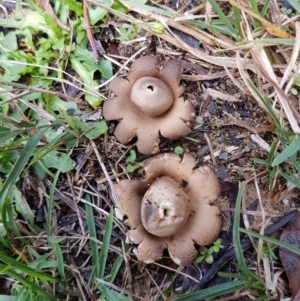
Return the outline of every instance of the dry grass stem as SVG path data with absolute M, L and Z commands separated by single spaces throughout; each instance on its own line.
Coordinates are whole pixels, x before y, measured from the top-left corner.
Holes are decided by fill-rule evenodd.
M 211 97 L 229 101 L 230 102 L 239 102 L 240 100 L 240 99 L 233 95 L 226 94 L 222 92 L 209 88 L 207 88 L 206 91 Z
M 108 80 L 104 83 L 98 86 L 97 88 L 100 89 L 105 86 L 109 83 L 115 78 L 119 75 L 120 72 L 124 69 L 128 70 L 128 68 L 126 66 L 137 56 L 147 48 L 147 46 L 144 46 L 136 52 L 128 59 L 127 60 L 123 65 L 121 65 L 119 70 Z
M 74 204 L 78 218 L 79 223 L 81 231 L 83 236 L 85 236 L 85 230 L 83 224 L 82 218 L 80 213 L 79 211 L 77 198 L 74 191 L 73 185 L 73 181 L 72 181 L 70 173 L 67 173 L 68 183 L 69 181 L 69 186 L 71 191 L 71 195 L 74 201 Z
M 297 64 L 296 64 L 298 57 L 299 59 L 300 43 L 300 22 L 296 22 L 295 27 L 296 25 L 296 38 L 292 53 L 292 54 L 289 61 L 279 85 L 280 88 L 283 88 L 284 85 L 289 76 L 293 76 L 291 74 L 292 70 L 295 72 L 297 72 Z M 287 91 L 284 92 L 287 93 Z
M 254 173 L 254 183 L 261 210 L 262 216 L 261 214 L 262 219 L 260 231 L 260 234 L 263 235 L 265 230 L 265 224 L 266 220 L 264 207 L 261 196 L 260 190 L 258 184 L 256 175 Z M 263 246 L 263 240 L 261 239 L 258 240 L 257 249 L 257 269 L 260 274 L 260 263 Z M 268 280 L 267 284 L 268 286 L 270 285 L 269 281 L 271 280 L 269 279 L 267 274 L 265 274 L 266 278 L 265 277 L 266 282 Z M 267 273 L 267 271 L 264 272 Z
M 257 134 L 258 133 L 269 131 L 273 131 L 274 130 L 274 126 L 272 125 L 263 125 L 257 128 L 254 128 L 250 126 L 244 122 L 238 119 L 232 115 L 226 112 L 223 113 L 230 118 L 236 125 L 246 129 L 253 133 Z
M 182 267 L 178 267 L 178 269 L 177 270 L 169 267 L 165 265 L 160 264 L 157 262 L 152 263 L 155 265 L 163 268 L 174 272 L 178 274 L 180 274 L 192 280 L 196 283 L 200 282 L 198 281 L 200 280 L 196 279 L 193 277 L 185 273 L 181 272 Z
M 231 73 L 231 74 L 235 72 L 234 70 L 228 70 L 228 72 L 226 71 L 221 71 L 219 72 L 202 75 L 188 75 L 182 74 L 181 77 L 183 80 L 194 81 L 203 81 L 216 79 L 220 78 L 225 77 L 228 73 Z
M 258 144 L 259 147 L 267 151 L 268 152 L 270 151 L 270 147 L 269 144 L 258 135 L 256 134 L 251 134 L 250 136 L 253 141 Z
M 95 153 L 99 163 L 106 178 L 110 188 L 113 202 L 114 202 L 114 207 L 120 207 L 118 206 L 119 204 L 118 196 L 117 194 L 113 184 L 108 172 L 107 171 L 105 166 L 103 162 L 97 147 L 94 141 L 91 140 L 91 144 Z
M 212 160 L 212 163 L 215 167 L 217 164 L 216 160 L 214 154 L 214 153 L 211 142 L 207 134 L 205 133 L 204 132 L 204 137 L 209 148 L 211 160 Z

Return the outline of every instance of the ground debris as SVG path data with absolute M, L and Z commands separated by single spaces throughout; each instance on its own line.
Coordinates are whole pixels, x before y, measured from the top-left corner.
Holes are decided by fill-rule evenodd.
M 300 269 L 300 256 L 290 251 L 285 248 L 280 247 L 280 251 L 279 252 L 281 261 L 289 280 L 289 286 L 291 290 L 293 300 L 295 301 L 299 300 L 298 296 L 300 291 L 300 281 L 299 277 Z M 300 213 L 298 213 L 296 217 L 285 227 L 282 233 L 280 240 L 296 248 L 300 248 Z

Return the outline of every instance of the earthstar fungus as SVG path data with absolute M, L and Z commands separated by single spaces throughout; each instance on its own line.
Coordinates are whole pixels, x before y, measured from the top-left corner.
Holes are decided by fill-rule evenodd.
M 114 132 L 116 139 L 125 145 L 137 136 L 137 147 L 139 152 L 147 155 L 156 154 L 159 150 L 159 133 L 164 137 L 170 139 L 175 139 L 186 135 L 190 132 L 194 117 L 194 108 L 191 102 L 180 97 L 183 93 L 184 89 L 179 83 L 182 67 L 180 62 L 170 58 L 160 71 L 159 64 L 159 60 L 151 56 L 146 56 L 138 59 L 132 64 L 126 79 L 116 78 L 111 82 L 109 87 L 116 97 L 111 98 L 106 101 L 103 106 L 103 115 L 106 120 L 116 120 L 120 121 Z
M 141 261 L 148 263 L 161 259 L 164 249 L 168 249 L 170 255 L 175 263 L 185 266 L 191 264 L 198 255 L 195 244 L 202 246 L 211 244 L 218 236 L 222 226 L 221 209 L 211 204 L 218 199 L 220 191 L 219 182 L 213 170 L 206 165 L 195 169 L 196 161 L 191 155 L 186 155 L 182 158 L 174 153 L 167 153 L 157 155 L 144 161 L 144 167 L 146 175 L 144 180 L 123 180 L 116 184 L 116 189 L 119 196 L 119 205 L 126 217 L 125 223 L 131 228 L 127 234 L 131 242 L 138 245 L 138 256 Z

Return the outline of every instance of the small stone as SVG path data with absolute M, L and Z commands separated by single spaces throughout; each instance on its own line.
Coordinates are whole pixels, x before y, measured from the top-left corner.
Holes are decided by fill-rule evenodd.
M 196 123 L 201 124 L 203 123 L 203 117 L 201 116 L 197 116 L 195 119 Z
M 223 160 L 227 160 L 228 158 L 228 153 L 224 151 L 220 151 L 219 156 L 220 159 Z
M 288 205 L 289 204 L 289 200 L 285 198 L 285 199 L 282 200 L 282 202 L 284 205 Z
M 228 173 L 225 166 L 223 165 L 216 167 L 215 170 L 216 173 L 218 178 L 222 180 L 224 180 L 228 175 Z

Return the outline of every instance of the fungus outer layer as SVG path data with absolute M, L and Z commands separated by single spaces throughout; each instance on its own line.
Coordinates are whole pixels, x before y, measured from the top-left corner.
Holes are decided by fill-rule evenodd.
M 182 68 L 180 61 L 172 59 L 168 60 L 161 70 L 159 67 L 159 62 L 157 58 L 150 56 L 146 56 L 138 59 L 131 65 L 130 71 L 127 75 L 128 80 L 120 78 L 115 78 L 109 85 L 110 90 L 114 93 L 115 97 L 107 99 L 103 106 L 103 115 L 106 120 L 116 120 L 120 122 L 115 129 L 114 135 L 117 140 L 124 144 L 129 143 L 134 137 L 138 138 L 136 145 L 140 153 L 147 155 L 156 154 L 159 150 L 159 134 L 168 139 L 176 139 L 189 133 L 193 124 L 194 116 L 194 108 L 190 100 L 184 100 L 181 96 L 184 90 L 179 84 Z
M 116 186 L 120 201 L 120 206 L 127 218 L 125 222 L 130 228 L 127 235 L 133 243 L 138 245 L 138 258 L 147 263 L 161 259 L 163 250 L 168 249 L 170 255 L 174 262 L 182 266 L 190 265 L 199 254 L 194 244 L 202 246 L 210 245 L 216 240 L 222 227 L 221 210 L 215 204 L 220 192 L 219 182 L 213 170 L 206 165 L 195 169 L 196 161 L 191 155 L 186 155 L 182 158 L 172 153 L 158 155 L 148 159 L 143 163 L 146 174 L 145 179 L 141 181 L 135 180 L 122 180 Z M 184 225 L 176 223 L 177 231 L 167 230 L 167 224 L 163 209 L 165 205 L 164 200 L 172 201 L 178 194 L 179 206 L 176 210 L 176 204 L 166 216 L 178 216 L 180 220 L 185 220 Z M 158 196 L 161 202 L 156 209 L 152 207 L 146 208 L 148 199 L 154 205 L 156 201 L 150 198 L 156 188 L 165 188 L 167 183 L 171 188 L 165 196 L 161 191 Z M 156 229 L 154 234 L 149 232 L 150 227 Z M 185 204 L 187 209 L 181 209 Z M 175 192 L 178 188 L 180 193 Z M 150 217 L 154 213 L 154 218 Z M 169 204 L 167 208 L 171 208 Z

